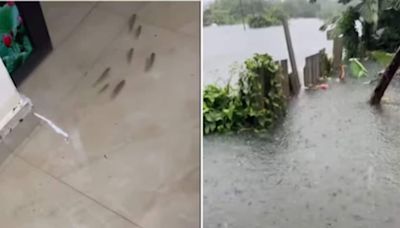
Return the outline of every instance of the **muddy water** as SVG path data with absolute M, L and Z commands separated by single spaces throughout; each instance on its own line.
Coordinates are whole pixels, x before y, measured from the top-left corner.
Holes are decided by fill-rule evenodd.
M 235 62 L 240 63 L 244 62 L 247 58 L 252 57 L 254 53 L 269 53 L 275 60 L 288 59 L 288 53 L 282 25 L 259 29 L 251 29 L 243 30 L 243 26 L 239 25 L 232 26 L 206 27 L 203 32 L 204 36 L 204 84 L 215 83 L 226 83 L 230 76 L 230 70 Z M 305 64 L 305 57 L 312 55 L 325 48 L 328 53 L 332 53 L 332 41 L 326 40 L 326 33 L 319 31 L 319 27 L 323 24 L 323 21 L 316 19 L 293 19 L 289 21 L 290 30 L 298 67 L 300 74 Z
M 332 81 L 329 90 L 303 93 L 292 103 L 285 121 L 273 133 L 255 136 L 250 135 L 210 136 L 204 138 L 204 208 L 205 228 L 227 227 L 238 228 L 274 227 L 291 228 L 352 227 L 369 228 L 386 227 L 394 228 L 400 227 L 400 100 L 400 87 L 394 82 L 381 109 L 373 109 L 366 102 L 375 85 L 363 85 L 366 79 L 346 81 L 345 85 Z

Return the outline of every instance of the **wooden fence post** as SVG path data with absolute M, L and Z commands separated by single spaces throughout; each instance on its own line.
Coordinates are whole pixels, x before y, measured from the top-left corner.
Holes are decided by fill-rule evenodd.
M 280 64 L 281 70 L 282 79 L 281 77 L 282 90 L 286 98 L 289 99 L 290 97 L 290 87 L 289 80 L 288 67 L 288 63 L 286 59 L 285 60 L 281 60 Z
M 288 22 L 286 19 L 283 19 L 282 22 L 284 30 L 286 40 L 289 56 L 292 71 L 290 79 L 292 85 L 294 86 L 292 88 L 295 95 L 296 94 L 299 92 L 300 86 L 299 76 L 296 63 L 294 51 L 292 44 Z
M 320 49 L 319 55 L 319 59 L 320 63 L 319 61 L 320 71 L 319 78 L 326 76 L 325 73 L 327 69 L 326 70 L 325 57 L 325 48 L 321 50 Z
M 305 87 L 309 87 L 312 86 L 312 70 L 311 72 L 312 67 L 311 66 L 312 62 L 311 57 L 306 57 L 305 65 L 303 71 L 304 85 Z
M 313 72 L 314 72 L 313 79 L 313 84 L 315 85 L 319 84 L 320 80 L 321 71 L 320 70 L 320 54 L 318 53 L 314 55 L 313 60 L 313 69 L 314 67 Z
M 324 60 L 323 58 L 325 54 L 325 48 L 318 52 L 318 53 L 308 57 L 306 57 L 306 63 L 304 69 L 303 68 L 304 74 L 304 86 L 309 87 L 316 85 L 320 83 L 320 79 L 325 75 L 323 75 L 326 69 L 325 70 Z
M 333 70 L 336 71 L 340 71 L 341 65 L 342 65 L 343 51 L 343 39 L 341 38 L 335 38 L 333 44 Z

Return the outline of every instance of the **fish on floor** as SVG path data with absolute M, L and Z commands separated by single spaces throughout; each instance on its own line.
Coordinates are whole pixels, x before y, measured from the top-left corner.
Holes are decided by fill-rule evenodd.
M 124 81 L 126 80 L 121 80 L 116 86 L 113 91 L 111 95 L 111 98 L 114 99 L 118 96 L 124 87 L 126 82 Z
M 137 18 L 136 14 L 134 14 L 130 17 L 129 22 L 129 30 L 132 31 L 134 27 L 136 20 L 136 16 Z
M 152 67 L 155 61 L 156 54 L 153 52 L 150 56 L 146 61 L 145 71 L 149 71 Z
M 97 86 L 99 84 L 105 80 L 105 79 L 109 77 L 109 73 L 111 69 L 110 67 L 107 67 L 96 81 L 93 85 L 93 87 Z

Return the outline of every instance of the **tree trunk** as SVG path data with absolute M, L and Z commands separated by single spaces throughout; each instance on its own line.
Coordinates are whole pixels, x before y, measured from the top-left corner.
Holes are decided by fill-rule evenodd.
M 370 100 L 370 104 L 372 105 L 376 105 L 380 104 L 381 98 L 383 97 L 384 93 L 394 76 L 398 69 L 400 65 L 400 49 L 398 49 L 396 53 L 389 66 L 386 68 L 384 73 L 379 83 L 375 89 L 373 94 Z

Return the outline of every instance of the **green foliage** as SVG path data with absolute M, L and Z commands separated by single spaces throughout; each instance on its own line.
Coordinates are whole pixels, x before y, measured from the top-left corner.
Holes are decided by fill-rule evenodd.
M 400 9 L 396 11 L 393 7 L 392 9 L 388 9 L 383 11 L 379 14 L 379 18 L 377 30 L 382 32 L 378 35 L 373 35 L 373 44 L 370 50 L 383 50 L 387 52 L 395 52 L 400 45 L 400 23 L 397 22 L 400 17 Z
M 324 71 L 322 74 L 325 77 L 329 77 L 331 75 L 333 68 L 333 59 L 328 57 L 328 55 L 324 52 L 321 56 L 321 66 Z
M 19 12 L 15 4 L 11 6 L 6 4 L 0 8 L 0 55 L 9 73 L 11 73 L 16 70 L 19 66 L 25 62 L 32 52 L 33 48 L 28 36 L 22 23 L 20 20 Z M 6 42 L 3 37 L 8 37 L 11 39 Z
M 333 12 L 337 12 L 339 4 L 328 1 L 322 1 L 321 3 L 311 4 L 306 0 L 291 0 L 281 1 L 259 0 L 216 0 L 205 9 L 203 19 L 204 25 L 207 26 L 213 23 L 221 25 L 230 24 L 238 24 L 244 22 L 241 20 L 251 18 L 250 20 L 258 19 L 260 21 L 255 25 L 262 24 L 267 21 L 272 21 L 279 19 L 283 16 L 292 18 L 329 17 Z M 273 22 L 272 25 L 278 24 L 277 22 Z
M 350 60 L 349 58 L 350 68 L 351 72 L 354 77 L 359 78 L 364 77 L 366 76 L 368 72 L 367 70 L 361 62 L 356 58 L 351 58 Z
M 282 5 L 276 5 L 271 7 L 262 15 L 250 16 L 248 20 L 248 24 L 250 28 L 259 28 L 272 26 L 281 24 L 282 19 L 288 18 L 289 16 L 285 11 L 285 10 Z
M 316 4 L 310 4 L 305 0 L 294 0 L 290 1 L 286 1 L 275 4 L 277 5 L 275 6 L 280 8 L 285 12 L 286 12 L 289 17 L 294 18 L 310 18 L 317 17 L 319 14 L 321 9 L 321 5 L 320 3 Z
M 204 26 L 208 26 L 212 24 L 213 22 L 212 13 L 210 9 L 206 9 L 203 13 L 203 24 Z
M 281 23 L 280 22 L 277 18 L 262 16 L 250 16 L 248 20 L 248 24 L 250 28 L 257 28 L 268 27 L 273 25 L 277 25 Z
M 390 64 L 390 63 L 395 55 L 393 53 L 389 53 L 382 51 L 372 51 L 370 54 L 373 60 L 374 60 L 380 64 L 384 67 L 385 67 Z
M 338 23 L 338 27 L 341 32 L 343 36 L 343 42 L 346 52 L 346 57 L 347 59 L 357 57 L 359 53 L 359 44 L 360 42 L 359 35 L 356 29 L 356 20 L 358 20 L 360 16 L 357 10 L 353 7 L 349 7 L 343 14 L 341 18 L 339 19 Z
M 204 134 L 217 133 L 222 133 L 232 131 L 238 131 L 246 129 L 262 130 L 270 127 L 284 115 L 286 109 L 285 98 L 282 93 L 281 86 L 279 82 L 279 66 L 275 64 L 271 56 L 267 55 L 256 54 L 254 57 L 245 61 L 245 70 L 239 73 L 238 89 L 234 89 L 229 83 L 224 87 L 219 87 L 215 85 L 210 85 L 205 88 L 203 99 L 203 108 Z
M 380 6 L 382 10 L 389 10 L 391 9 L 396 10 L 400 10 L 400 1 L 396 0 L 380 0 Z
M 233 90 L 228 83 L 228 85 L 222 88 L 215 85 L 211 85 L 207 86 L 204 92 L 203 99 L 204 132 L 207 134 L 214 132 L 224 132 L 232 130 L 238 128 L 241 113 L 238 109 L 240 105 L 238 97 L 234 94 Z
M 347 59 L 357 57 L 362 57 L 370 51 L 379 50 L 387 52 L 395 52 L 400 46 L 400 23 L 398 23 L 398 18 L 400 18 L 400 0 L 362 0 L 358 1 L 346 0 L 339 0 L 338 2 L 345 5 L 348 4 L 347 10 L 343 12 L 339 20 L 332 20 L 329 24 L 335 24 L 336 28 L 332 31 L 335 36 L 343 35 L 344 41 L 344 45 L 347 55 L 346 54 Z M 356 28 L 356 21 L 360 22 L 362 26 L 361 34 L 358 34 Z

